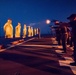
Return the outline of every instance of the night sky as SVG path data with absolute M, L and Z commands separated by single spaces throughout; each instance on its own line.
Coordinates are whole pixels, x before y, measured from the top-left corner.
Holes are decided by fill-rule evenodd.
M 35 29 L 35 27 L 39 27 L 41 30 L 42 35 L 44 32 L 44 34 L 46 33 L 50 33 L 50 29 L 48 24 L 47 26 L 45 23 L 45 20 L 49 19 L 50 20 L 56 19 L 57 20 L 65 22 L 68 22 L 67 18 L 70 14 L 75 13 L 76 13 L 76 0 L 0 0 L 0 33 L 1 31 L 0 35 L 4 35 L 3 30 L 3 26 L 6 22 L 8 18 L 12 19 L 12 23 L 14 28 L 16 26 L 18 22 L 20 22 L 23 29 L 23 25 L 26 24 L 27 26 L 30 25 L 34 27 Z

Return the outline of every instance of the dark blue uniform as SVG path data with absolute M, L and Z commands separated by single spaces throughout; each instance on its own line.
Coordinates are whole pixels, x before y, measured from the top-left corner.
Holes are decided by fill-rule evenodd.
M 73 21 L 69 23 L 72 28 L 73 37 L 74 47 L 74 59 L 75 63 L 74 63 L 76 66 L 76 21 Z
M 63 48 L 65 54 L 66 52 L 66 47 L 67 35 L 67 30 L 66 26 L 62 26 L 61 29 L 61 35 L 62 39 L 61 37 L 62 41 L 62 44 Z

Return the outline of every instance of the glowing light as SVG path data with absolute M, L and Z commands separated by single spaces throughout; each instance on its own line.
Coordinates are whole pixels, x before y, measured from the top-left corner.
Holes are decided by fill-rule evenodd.
M 24 40 L 25 39 L 21 39 L 20 41 L 19 39 L 19 43 L 23 42 Z
M 59 21 L 55 21 L 55 25 L 59 25 Z
M 59 21 L 56 21 L 56 23 L 59 23 Z
M 15 45 L 19 43 L 19 41 L 16 41 L 12 42 L 13 45 Z
M 50 20 L 46 20 L 46 24 L 50 24 L 51 21 Z

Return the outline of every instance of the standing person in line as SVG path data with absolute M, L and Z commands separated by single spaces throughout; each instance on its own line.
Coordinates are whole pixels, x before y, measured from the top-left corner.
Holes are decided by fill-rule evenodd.
M 27 29 L 26 24 L 24 24 L 23 33 L 23 38 L 26 38 L 27 33 Z
M 58 45 L 61 45 L 61 29 L 62 28 L 58 27 L 56 29 L 56 39 L 58 43 Z
M 5 38 L 13 38 L 13 31 L 12 20 L 10 19 L 8 19 L 4 26 Z
M 37 37 L 41 38 L 40 28 L 38 28 L 38 34 L 39 36 Z
M 71 29 L 70 34 L 71 34 L 70 37 L 70 47 L 73 47 L 73 34 Z
M 18 24 L 15 28 L 15 36 L 16 38 L 20 38 L 21 33 L 20 35 L 21 31 L 21 25 L 18 21 Z
M 65 25 L 65 23 L 60 23 L 61 32 L 61 36 L 62 44 L 64 52 L 62 53 L 66 53 L 66 51 L 67 43 L 66 45 L 67 39 L 67 27 L 63 25 Z
M 73 39 L 74 47 L 74 55 L 73 53 L 74 58 L 74 62 L 73 63 L 69 63 L 71 64 L 69 65 L 76 66 L 76 14 L 73 14 L 71 15 L 67 18 L 70 22 L 69 23 L 72 28 Z
M 70 38 L 71 32 L 69 27 L 67 27 L 67 45 L 70 45 Z
M 33 33 L 33 27 L 31 27 L 31 36 L 35 35 Z
M 37 32 L 36 28 L 34 28 L 34 34 L 36 37 L 36 32 Z
M 31 28 L 32 27 L 28 26 L 28 37 L 31 37 Z

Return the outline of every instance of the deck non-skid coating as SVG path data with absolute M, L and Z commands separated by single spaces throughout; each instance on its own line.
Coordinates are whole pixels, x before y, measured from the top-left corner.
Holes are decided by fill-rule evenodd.
M 37 39 L 35 38 L 27 41 L 21 44 L 19 44 L 16 46 L 10 45 L 10 47 L 5 49 L 4 51 L 0 52 L 0 75 L 16 75 L 17 73 L 21 75 L 42 75 L 40 74 L 45 75 L 65 75 L 63 74 L 68 75 L 75 75 L 76 73 L 76 66 L 72 66 L 68 64 L 70 64 L 70 62 L 74 62 L 74 61 L 71 55 L 73 51 L 74 50 L 67 50 L 67 53 L 66 54 L 62 53 L 64 51 L 60 49 L 62 49 L 62 46 L 57 46 L 59 45 L 53 44 L 51 43 L 51 39 L 46 37 L 47 38 L 42 38 L 38 39 L 37 37 Z M 52 41 L 55 42 L 55 40 Z

